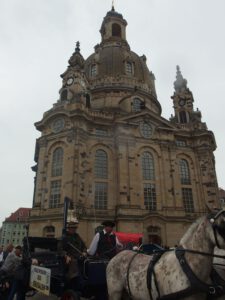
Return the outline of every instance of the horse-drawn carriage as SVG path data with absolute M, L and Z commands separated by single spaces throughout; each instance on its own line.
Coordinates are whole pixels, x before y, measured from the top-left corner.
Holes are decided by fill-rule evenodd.
M 63 300 L 77 300 L 81 298 L 100 300 L 105 300 L 109 297 L 107 295 L 106 274 L 106 270 L 109 260 L 105 258 L 87 257 L 78 257 L 80 275 L 77 281 L 73 281 L 72 285 L 68 283 L 66 266 L 63 252 L 61 250 L 62 239 L 39 237 L 26 237 L 24 240 L 24 255 L 28 256 L 32 259 L 36 259 L 38 262 L 38 266 L 31 266 L 30 285 L 36 290 L 47 295 L 51 293 Z M 163 248 L 154 244 L 150 244 L 142 247 L 142 252 L 150 254 Z M 133 245 L 135 243 L 135 236 L 131 234 L 130 238 L 127 234 L 125 247 L 129 247 L 131 240 Z M 137 242 L 139 237 L 137 234 Z
M 63 300 L 79 300 L 81 297 L 86 299 L 107 300 L 106 273 L 106 267 L 108 263 L 108 260 L 103 258 L 101 259 L 81 257 L 78 259 L 80 275 L 76 280 L 71 283 L 74 285 L 69 284 L 64 256 L 58 249 L 58 247 L 61 241 L 55 238 L 32 237 L 28 237 L 23 245 L 26 253 L 29 247 L 29 252 L 32 259 L 37 259 L 38 263 L 38 266 L 31 266 L 31 272 L 30 285 L 38 291 L 47 295 L 51 293 Z
M 200 218 L 194 222 L 181 239 L 178 247 L 174 249 L 163 249 L 158 247 L 148 250 L 147 255 L 140 251 L 136 251 L 128 250 L 122 251 L 109 261 L 102 259 L 81 258 L 80 262 L 81 280 L 68 289 L 63 255 L 58 251 L 58 246 L 59 240 L 52 238 L 35 238 L 29 237 L 25 239 L 24 251 L 32 258 L 36 258 L 39 262 L 39 267 L 32 267 L 37 269 L 32 280 L 32 273 L 31 275 L 31 286 L 50 292 L 58 296 L 63 300 L 78 300 L 81 298 L 100 300 L 119 300 L 123 299 L 144 300 L 161 300 L 186 299 L 190 300 L 217 299 L 225 299 L 225 270 L 220 281 L 217 277 L 213 277 L 211 272 L 214 267 L 213 262 L 216 258 L 222 260 L 219 264 L 225 266 L 224 261 L 225 259 L 224 252 L 215 254 L 214 249 L 217 245 L 218 248 L 225 249 L 225 211 L 220 212 Z M 45 275 L 46 282 L 40 280 L 45 269 Z

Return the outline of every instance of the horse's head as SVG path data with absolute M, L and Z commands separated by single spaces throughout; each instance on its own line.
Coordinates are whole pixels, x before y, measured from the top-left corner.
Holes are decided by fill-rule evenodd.
M 225 210 L 220 210 L 216 212 L 209 215 L 208 218 L 210 223 L 211 223 L 213 230 L 215 245 L 219 248 L 224 248 L 225 250 Z

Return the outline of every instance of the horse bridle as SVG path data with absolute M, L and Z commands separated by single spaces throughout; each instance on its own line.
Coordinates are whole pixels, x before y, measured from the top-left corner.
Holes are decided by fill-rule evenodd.
M 211 223 L 213 230 L 215 240 L 216 244 L 216 246 L 220 249 L 221 249 L 218 239 L 217 233 L 218 234 L 225 240 L 225 229 L 223 229 L 219 226 L 216 224 L 215 223 L 216 219 L 222 214 L 225 214 L 225 210 L 221 210 L 217 212 L 215 216 L 209 219 L 210 224 Z

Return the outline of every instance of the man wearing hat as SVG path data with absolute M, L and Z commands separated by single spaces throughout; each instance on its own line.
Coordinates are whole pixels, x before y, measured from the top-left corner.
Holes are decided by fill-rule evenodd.
M 118 240 L 114 232 L 113 233 L 113 228 L 115 225 L 115 223 L 111 221 L 107 220 L 102 223 L 104 227 L 104 229 L 99 232 L 97 232 L 93 239 L 89 248 L 87 251 L 88 254 L 93 256 L 94 255 L 104 258 L 108 258 L 110 259 L 117 254 L 117 250 L 119 249 L 121 250 L 122 249 L 122 245 Z
M 84 242 L 78 233 L 76 232 L 78 227 L 79 222 L 78 222 L 77 218 L 73 216 L 73 211 L 72 214 L 69 210 L 68 215 L 67 222 L 66 235 L 63 239 L 63 249 L 65 252 L 65 260 L 67 267 L 66 278 L 67 276 L 67 288 L 72 288 L 72 286 L 79 286 L 80 284 L 80 279 L 81 281 L 78 263 L 78 259 L 86 250 L 86 246 Z

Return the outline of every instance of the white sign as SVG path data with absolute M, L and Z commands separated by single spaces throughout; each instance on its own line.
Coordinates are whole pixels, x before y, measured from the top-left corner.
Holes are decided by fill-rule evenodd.
M 50 293 L 50 286 L 51 274 L 51 270 L 47 268 L 31 265 L 30 284 L 31 287 L 42 293 L 46 295 L 49 295 Z

